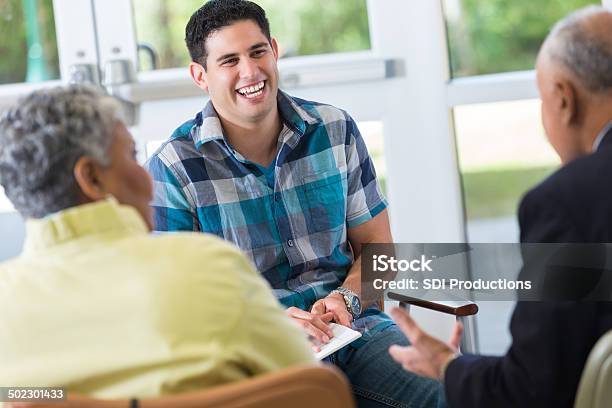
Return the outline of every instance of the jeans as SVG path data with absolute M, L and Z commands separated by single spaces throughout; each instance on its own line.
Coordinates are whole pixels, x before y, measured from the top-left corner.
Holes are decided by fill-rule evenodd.
M 331 355 L 328 361 L 336 365 L 343 371 L 350 381 L 358 408 L 380 408 L 384 407 L 407 408 L 442 408 L 446 406 L 444 398 L 444 390 L 442 384 L 437 381 L 422 377 L 402 369 L 401 365 L 395 362 L 387 351 L 392 344 L 409 345 L 408 341 L 397 325 L 394 324 L 377 333 L 363 345 L 358 348 L 348 346 Z

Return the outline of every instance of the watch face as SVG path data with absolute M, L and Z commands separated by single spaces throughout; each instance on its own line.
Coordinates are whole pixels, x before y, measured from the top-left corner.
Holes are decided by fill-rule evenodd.
M 356 315 L 360 315 L 361 313 L 361 304 L 359 298 L 355 296 L 352 296 L 351 303 L 351 308 L 354 314 Z

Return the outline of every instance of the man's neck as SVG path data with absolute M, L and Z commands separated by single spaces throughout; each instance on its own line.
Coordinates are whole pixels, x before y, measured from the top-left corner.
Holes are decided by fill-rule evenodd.
M 255 123 L 238 123 L 227 120 L 220 117 L 221 123 L 228 141 L 232 147 L 248 160 L 267 167 L 276 158 L 278 138 L 282 128 L 282 124 L 277 106 L 262 120 Z

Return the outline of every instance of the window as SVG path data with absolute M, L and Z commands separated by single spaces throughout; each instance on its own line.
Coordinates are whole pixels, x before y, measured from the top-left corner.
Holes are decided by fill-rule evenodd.
M 541 124 L 539 99 L 458 106 L 453 111 L 466 217 L 466 229 L 469 242 L 518 242 L 519 230 L 516 215 L 519 202 L 524 193 L 544 179 L 558 167 L 559 159 L 548 143 Z M 479 303 L 477 331 L 479 351 L 485 354 L 500 354 L 505 352 L 512 342 L 507 330 L 515 302 L 488 301 Z
M 591 0 L 443 0 L 447 27 L 452 76 L 455 77 L 533 69 L 539 47 L 554 23 L 574 10 L 592 4 L 601 4 L 601 1 Z
M 4 192 L 4 190 L 0 185 L 0 214 L 4 212 L 9 212 L 14 211 L 14 207 L 7 197 Z
M 366 0 L 294 0 L 289 2 L 282 0 L 255 0 L 264 9 L 270 21 L 272 35 L 278 39 L 281 57 L 286 57 L 363 50 L 370 49 L 368 20 Z M 189 62 L 189 56 L 184 43 L 184 29 L 191 15 L 203 4 L 203 0 L 133 0 L 136 29 L 140 52 L 139 59 L 141 70 L 152 69 L 151 50 L 157 57 L 157 68 L 172 68 L 186 66 Z
M 370 156 L 374 165 L 378 181 L 379 181 L 382 192 L 388 199 L 387 188 L 387 174 L 384 155 L 383 125 L 382 121 L 366 121 L 358 123 L 358 126 L 366 145 Z
M 0 84 L 27 82 L 37 82 L 59 78 L 59 66 L 53 12 L 52 0 L 2 0 L 0 4 L 0 55 L 2 55 L 2 62 L 0 66 Z
M 517 101 L 462 106 L 454 109 L 457 146 L 463 186 L 468 235 L 470 242 L 516 242 L 518 238 L 518 231 L 515 218 L 518 204 L 523 194 L 551 173 L 559 164 L 559 159 L 548 143 L 541 124 L 539 100 Z

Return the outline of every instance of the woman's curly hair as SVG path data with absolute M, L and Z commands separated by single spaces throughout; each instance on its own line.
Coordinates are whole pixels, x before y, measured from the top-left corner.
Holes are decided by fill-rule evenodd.
M 47 215 L 79 204 L 80 191 L 73 173 L 75 164 L 80 157 L 89 156 L 102 165 L 111 164 L 106 152 L 111 142 L 113 130 L 120 117 L 120 106 L 112 99 L 94 87 L 80 86 L 60 87 L 33 92 L 20 101 L 17 105 L 5 112 L 0 121 L 0 183 L 4 188 L 6 195 L 20 213 L 27 218 L 41 218 Z

